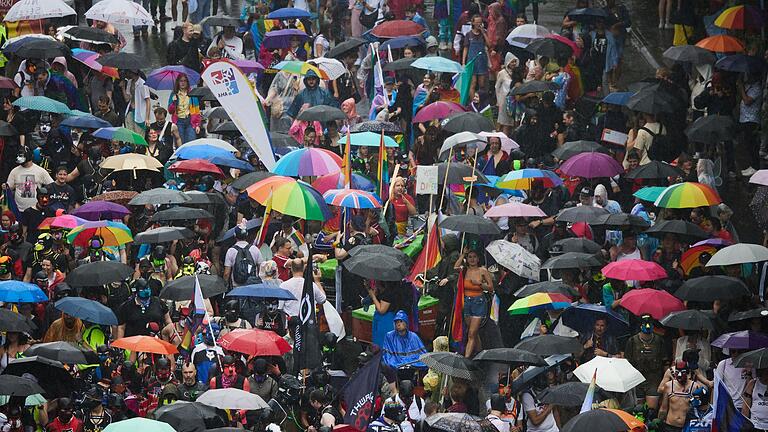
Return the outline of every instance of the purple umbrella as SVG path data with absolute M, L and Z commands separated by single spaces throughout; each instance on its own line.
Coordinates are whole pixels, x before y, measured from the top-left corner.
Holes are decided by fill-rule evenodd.
M 466 112 L 465 111 L 464 107 L 457 103 L 446 101 L 437 101 L 426 106 L 420 109 L 412 121 L 414 123 L 418 123 L 427 122 L 438 119 L 442 120 L 454 113 Z
M 732 242 L 728 240 L 722 238 L 716 237 L 718 238 L 712 238 L 700 241 L 692 245 L 691 247 L 706 245 L 713 246 L 728 246 L 732 244 Z
M 103 219 L 120 219 L 125 216 L 131 214 L 130 210 L 123 206 L 109 201 L 91 201 L 73 211 L 71 214 L 88 220 L 95 221 Z
M 298 37 L 300 42 L 304 42 L 309 39 L 309 36 L 303 31 L 296 29 L 285 29 L 283 30 L 279 30 L 267 32 L 264 37 L 262 44 L 267 49 L 277 49 L 288 48 L 290 45 L 290 40 L 294 37 Z
M 761 348 L 768 347 L 768 335 L 752 331 L 748 331 L 741 331 L 728 333 L 721 335 L 710 344 L 715 347 L 744 350 L 751 350 Z
M 259 73 L 265 69 L 263 65 L 256 61 L 250 60 L 240 59 L 242 60 L 230 60 L 230 62 L 237 66 L 242 72 L 246 74 L 255 73 Z
M 623 173 L 624 169 L 614 158 L 607 154 L 596 152 L 585 152 L 572 157 L 562 164 L 560 168 L 563 173 L 569 176 L 580 177 L 588 179 L 610 177 Z
M 179 76 L 184 75 L 188 78 L 189 87 L 192 88 L 197 84 L 200 79 L 199 73 L 183 65 L 173 65 L 159 68 L 152 71 L 147 77 L 146 83 L 148 86 L 157 90 L 170 90 L 174 89 L 175 83 Z

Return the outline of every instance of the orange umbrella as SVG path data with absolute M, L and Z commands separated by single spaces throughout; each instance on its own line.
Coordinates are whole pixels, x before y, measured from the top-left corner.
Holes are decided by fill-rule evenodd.
M 296 182 L 296 179 L 289 177 L 276 175 L 264 179 L 246 188 L 247 193 L 250 198 L 255 200 L 262 204 L 264 204 L 269 198 L 274 190 L 283 185 Z
M 165 355 L 174 354 L 178 353 L 177 347 L 169 343 L 158 338 L 147 336 L 132 336 L 118 339 L 113 342 L 111 346 L 137 352 L 151 353 Z
M 734 37 L 726 35 L 718 35 L 704 38 L 695 45 L 713 52 L 722 53 L 735 53 L 744 51 L 744 46 L 740 40 Z

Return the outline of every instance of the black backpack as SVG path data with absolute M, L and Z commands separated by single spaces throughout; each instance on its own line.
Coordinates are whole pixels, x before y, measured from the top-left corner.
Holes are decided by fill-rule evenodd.
M 250 252 L 250 246 L 243 248 L 235 245 L 234 247 L 237 251 L 237 253 L 234 264 L 232 274 L 234 282 L 238 284 L 245 284 L 251 276 L 257 275 L 257 267 Z
M 639 128 L 650 134 L 652 138 L 651 144 L 647 151 L 650 160 L 670 162 L 675 159 L 676 155 L 667 134 L 660 134 L 666 130 L 662 125 L 659 135 L 645 127 Z

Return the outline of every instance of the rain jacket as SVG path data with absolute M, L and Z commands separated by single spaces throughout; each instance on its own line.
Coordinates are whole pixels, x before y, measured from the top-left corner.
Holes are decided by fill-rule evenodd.
M 293 118 L 295 118 L 304 104 L 309 104 L 309 106 L 326 105 L 338 107 L 338 103 L 331 95 L 328 91 L 319 87 L 319 79 L 317 85 L 311 87 L 307 82 L 307 77 L 316 76 L 311 71 L 304 79 L 305 89 L 300 92 L 293 100 L 286 114 Z
M 407 364 L 419 368 L 426 368 L 426 365 L 419 361 L 419 357 L 427 352 L 425 347 L 421 340 L 417 334 L 408 330 L 402 335 L 396 330 L 392 330 L 386 336 L 381 348 L 383 353 L 382 360 L 385 364 L 395 369 Z M 408 323 L 408 316 L 404 311 L 400 310 L 395 315 L 394 321 L 402 320 Z

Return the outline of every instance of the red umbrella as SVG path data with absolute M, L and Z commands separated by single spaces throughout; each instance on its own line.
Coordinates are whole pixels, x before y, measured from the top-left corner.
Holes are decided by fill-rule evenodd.
M 236 329 L 221 337 L 218 342 L 220 346 L 224 349 L 255 356 L 281 356 L 292 349 L 288 342 L 272 331 L 256 329 Z
M 214 164 L 204 159 L 190 159 L 178 161 L 169 166 L 169 170 L 176 173 L 187 174 L 192 174 L 205 173 L 215 175 L 221 178 L 225 176 L 222 170 Z
M 453 102 L 445 101 L 439 101 L 430 104 L 420 109 L 414 117 L 412 121 L 414 123 L 418 123 L 427 122 L 438 119 L 443 119 L 454 113 L 463 112 L 467 111 L 461 105 Z
M 641 316 L 647 314 L 651 315 L 654 319 L 659 320 L 673 312 L 685 310 L 685 306 L 682 301 L 665 291 L 648 288 L 643 289 L 635 289 L 624 294 L 620 301 L 621 306 L 637 316 Z
M 567 45 L 573 50 L 574 57 L 579 58 L 581 54 L 581 48 L 572 40 L 558 34 L 551 33 L 545 36 L 547 38 L 554 39 Z
M 392 38 L 400 36 L 416 36 L 421 34 L 425 31 L 424 27 L 419 24 L 409 20 L 394 20 L 390 21 L 386 21 L 376 26 L 371 30 L 371 34 L 380 38 Z
M 640 259 L 628 259 L 609 263 L 602 270 L 602 274 L 607 278 L 625 281 L 651 281 L 665 278 L 668 276 L 663 267 L 656 263 L 651 261 L 647 261 Z

